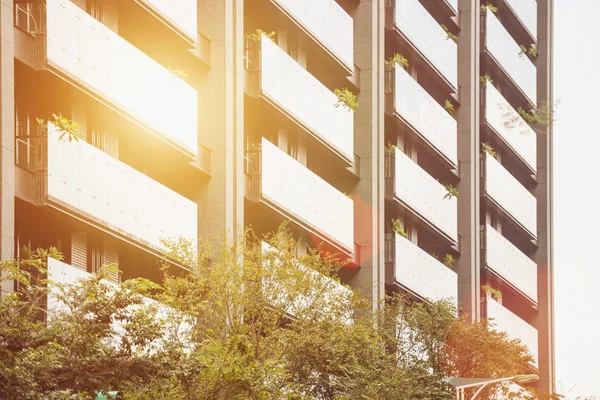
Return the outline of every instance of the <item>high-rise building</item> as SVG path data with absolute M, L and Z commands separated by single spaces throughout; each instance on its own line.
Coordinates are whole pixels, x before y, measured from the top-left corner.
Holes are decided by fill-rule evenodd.
M 240 227 L 251 226 L 258 234 L 272 231 L 285 220 L 296 237 L 308 246 L 321 245 L 353 260 L 340 273 L 341 281 L 364 291 L 378 308 L 386 292 L 404 291 L 419 299 L 455 298 L 460 313 L 473 319 L 494 318 L 496 328 L 522 340 L 535 356 L 541 388 L 550 392 L 554 387 L 552 233 L 552 0 L 373 0 L 0 0 L 0 111 L 2 131 L 0 221 L 2 259 L 17 257 L 23 246 L 56 247 L 65 255 L 64 262 L 52 262 L 50 273 L 63 278 L 93 272 L 106 263 L 116 262 L 122 271 L 113 280 L 139 276 L 160 280 L 159 262 L 165 255 L 161 238 L 179 236 L 189 238 L 234 235 Z M 69 132 L 73 123 L 80 125 L 73 137 Z

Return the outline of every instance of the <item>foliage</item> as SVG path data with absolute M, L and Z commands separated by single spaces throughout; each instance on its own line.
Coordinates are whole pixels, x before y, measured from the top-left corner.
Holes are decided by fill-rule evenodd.
M 489 10 L 494 13 L 497 13 L 498 10 L 499 9 L 492 4 L 490 3 L 486 5 L 482 4 L 480 7 L 481 7 L 481 11 L 486 12 L 484 11 Z
M 392 230 L 397 234 L 405 238 L 409 237 L 408 236 L 401 221 L 397 219 L 392 219 Z
M 397 66 L 395 65 L 403 66 L 406 70 L 409 66 L 409 63 L 407 59 L 403 56 L 398 53 L 394 53 L 392 57 L 386 61 L 385 60 L 385 64 L 391 66 Z
M 455 109 L 453 104 L 449 99 L 445 99 L 444 107 L 451 115 L 454 113 Z
M 447 36 L 447 40 L 451 40 L 450 39 L 455 41 L 459 38 L 457 36 L 452 33 L 446 25 L 442 24 L 441 26 L 442 28 L 445 32 Z
M 530 47 L 528 48 L 524 45 L 520 45 L 520 48 L 519 57 L 527 56 L 532 60 L 536 58 L 537 56 L 537 51 L 534 47 Z
M 484 85 L 489 82 L 489 83 L 493 83 L 493 81 L 489 74 L 485 74 L 487 75 L 480 76 L 480 83 Z
M 545 134 L 548 127 L 552 125 L 555 121 L 555 105 L 552 104 L 546 101 L 541 101 L 537 107 L 530 105 L 529 112 L 520 106 L 517 110 L 517 114 L 514 113 L 514 109 L 509 106 L 503 113 L 503 124 L 510 129 L 518 127 L 522 125 L 523 121 L 533 129 L 533 131 L 539 134 Z M 530 129 L 525 129 L 522 133 L 530 132 Z
M 481 287 L 485 294 L 492 296 L 495 300 L 500 301 L 502 297 L 502 292 L 492 287 L 487 285 L 484 285 Z
M 358 109 L 359 105 L 356 100 L 356 96 L 349 90 L 347 88 L 339 89 L 336 88 L 334 92 L 337 98 L 337 102 L 335 105 L 336 108 L 341 106 L 347 108 L 350 112 L 350 110 L 355 111 Z
M 385 147 L 385 151 L 389 154 L 392 154 L 396 151 L 394 150 L 398 147 L 394 144 L 390 143 Z
M 60 135 L 59 139 L 62 140 L 66 136 L 69 142 L 74 140 L 77 142 L 79 139 L 79 132 L 81 125 L 62 116 L 62 114 L 52 114 L 52 119 L 47 121 L 54 124 L 57 128 Z M 41 118 L 36 118 L 37 123 L 41 128 L 43 133 L 47 135 L 47 127 L 46 122 Z
M 249 33 L 245 35 L 246 39 L 256 42 L 260 42 L 263 35 L 268 36 L 266 37 L 270 39 L 274 42 L 275 31 L 268 33 L 260 29 L 256 29 L 256 31 Z
M 457 188 L 450 184 L 448 184 L 444 186 L 447 192 L 443 197 L 444 199 L 459 198 L 459 193 L 457 189 Z
M 446 253 L 442 261 L 443 264 L 452 269 L 454 268 L 456 263 L 456 259 L 450 254 Z
M 60 257 L 56 250 L 32 252 L 27 248 L 20 260 L 0 262 L 2 279 L 15 279 L 20 283 L 16 292 L 0 297 L 0 398 L 8 400 L 60 399 L 87 400 L 94 391 L 120 390 L 127 400 L 164 399 L 184 400 L 261 399 L 452 399 L 452 390 L 443 382 L 443 376 L 504 376 L 527 372 L 530 358 L 522 345 L 491 329 L 486 321 L 474 324 L 456 316 L 456 310 L 451 302 L 416 303 L 400 294 L 388 299 L 381 311 L 373 312 L 368 300 L 340 285 L 336 272 L 346 261 L 318 249 L 298 258 L 298 244 L 283 230 L 265 239 L 268 246 L 250 232 L 240 233 L 236 239 L 221 244 L 215 239 L 193 243 L 180 240 L 166 242 L 169 257 L 189 267 L 185 275 L 164 265 L 164 279 L 160 285 L 143 279 L 128 280 L 117 286 L 107 282 L 102 274 L 67 284 L 45 281 L 46 257 Z
M 173 69 L 169 67 L 168 70 L 171 73 L 177 77 L 184 81 L 186 81 L 186 80 L 188 76 L 187 72 L 178 68 Z
M 495 158 L 497 158 L 497 154 L 493 147 L 487 143 L 482 143 L 482 150 L 485 154 L 486 153 Z

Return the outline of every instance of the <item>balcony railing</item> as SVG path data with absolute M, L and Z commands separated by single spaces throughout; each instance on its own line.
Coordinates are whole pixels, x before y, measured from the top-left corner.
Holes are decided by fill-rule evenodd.
M 485 238 L 486 246 L 486 256 L 487 266 L 519 290 L 532 301 L 537 303 L 537 267 L 536 263 L 491 226 L 487 225 Z
M 279 148 L 263 138 L 260 151 L 254 154 L 250 153 L 247 157 L 259 165 L 253 176 L 253 184 L 257 189 L 257 200 L 263 201 L 286 214 L 293 219 L 330 243 L 334 243 L 348 254 L 354 254 L 354 201 L 342 193 Z
M 354 121 L 354 113 L 342 107 L 336 107 L 337 99 L 336 95 L 325 86 L 279 47 L 263 34 L 261 45 L 261 93 L 263 97 L 285 113 L 314 136 L 341 156 L 347 161 L 352 163 L 354 155 L 354 139 L 353 135 Z
M 161 239 L 182 237 L 193 241 L 197 239 L 197 204 L 191 201 L 84 141 L 72 142 L 60 138 L 60 132 L 50 123 L 48 127 L 47 160 L 47 201 L 58 206 L 68 208 L 140 243 L 159 251 L 165 251 Z
M 394 278 L 395 282 L 406 288 L 420 297 L 426 299 L 434 301 L 445 299 L 457 303 L 458 280 L 457 273 L 444 265 L 409 240 L 395 233 L 393 238 L 394 242 L 393 248 L 395 253 L 392 259 L 394 260 Z
M 75 83 L 103 99 L 118 111 L 191 153 L 197 156 L 198 122 L 198 95 L 195 89 L 173 74 L 69 0 L 48 0 L 46 4 L 47 10 L 47 60 L 48 66 Z
M 537 101 L 536 84 L 537 71 L 536 68 L 529 58 L 524 55 L 520 55 L 521 51 L 519 46 L 497 18 L 494 13 L 488 10 L 486 22 L 486 48 L 488 52 L 513 81 L 523 94 L 535 105 Z
M 197 41 L 198 32 L 197 15 L 197 0 L 135 0 L 140 4 L 175 28 L 193 42 Z
M 457 165 L 457 121 L 421 87 L 417 81 L 412 78 L 404 68 L 396 65 L 394 76 L 394 112 L 413 128 L 427 142 L 436 149 L 455 166 Z
M 342 300 L 349 300 L 353 294 L 352 290 L 337 281 L 318 272 L 304 265 L 297 260 L 287 260 L 294 261 L 295 265 L 284 265 L 280 257 L 281 251 L 267 243 L 262 241 L 263 266 L 271 268 L 284 268 L 284 270 L 266 272 L 263 281 L 263 289 L 265 297 L 269 304 L 279 307 L 292 316 L 297 316 L 298 312 L 304 309 L 310 309 L 315 307 L 316 300 L 318 307 L 325 307 L 333 301 Z M 308 278 L 307 282 L 303 285 L 296 282 L 293 289 L 287 286 L 295 280 L 294 272 L 287 267 L 297 267 L 296 272 Z M 347 315 L 345 320 L 350 320 L 352 315 Z
M 528 348 L 534 359 L 534 366 L 538 365 L 538 333 L 536 329 L 496 301 L 488 296 L 486 300 L 487 310 L 487 319 L 493 319 L 494 328 L 498 331 L 504 332 L 512 338 L 519 339 Z
M 533 130 L 492 84 L 488 82 L 486 86 L 486 106 L 485 110 L 487 123 L 515 152 L 533 171 L 537 171 L 537 166 L 536 134 Z
M 494 201 L 507 213 L 511 216 L 527 231 L 534 237 L 537 237 L 537 202 L 535 197 L 509 172 L 492 156 L 486 153 L 486 169 L 485 173 L 486 183 L 486 194 Z
M 455 242 L 458 238 L 457 229 L 457 201 L 456 197 L 444 198 L 448 192 L 444 186 L 437 181 L 404 153 L 396 148 L 394 155 L 394 197 Z
M 439 23 L 434 19 L 418 0 L 404 0 L 395 2 L 395 26 L 450 84 L 453 88 L 457 89 L 457 45 L 453 40 L 449 40 L 446 33 Z
M 507 3 L 522 23 L 525 28 L 531 35 L 535 39 L 537 39 L 537 0 L 506 0 Z
M 324 48 L 343 64 L 349 71 L 353 71 L 354 67 L 354 55 L 353 40 L 354 36 L 353 21 L 352 17 L 334 0 L 272 0 Z

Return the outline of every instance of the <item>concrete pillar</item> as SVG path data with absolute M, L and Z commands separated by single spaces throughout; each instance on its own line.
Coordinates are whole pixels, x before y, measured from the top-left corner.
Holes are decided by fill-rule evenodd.
M 0 260 L 9 260 L 14 258 L 15 233 L 15 199 L 14 180 L 15 166 L 14 162 L 15 152 L 14 132 L 15 128 L 14 113 L 14 93 L 15 89 L 14 74 L 14 45 L 13 0 L 0 0 L 0 48 L 0 86 L 1 90 L 0 107 L 1 134 L 0 165 L 1 184 L 0 189 Z M 12 281 L 2 283 L 2 292 L 12 291 L 13 285 Z
M 534 192 L 537 200 L 537 235 L 538 247 L 534 258 L 538 267 L 538 304 L 539 310 L 536 322 L 538 333 L 539 369 L 540 375 L 539 388 L 548 393 L 554 393 L 555 389 L 554 314 L 553 246 L 552 242 L 553 234 L 553 131 L 552 122 L 544 127 L 538 127 L 543 133 L 537 135 L 537 172 L 538 184 Z M 538 41 L 537 46 L 538 56 L 535 60 L 537 71 L 537 100 L 538 106 L 544 104 L 553 105 L 553 47 L 552 43 L 553 35 L 553 16 L 554 0 L 538 0 Z
M 215 236 L 233 238 L 238 230 L 243 228 L 244 180 L 244 70 L 243 66 L 244 46 L 244 0 L 200 0 L 198 6 L 198 27 L 202 30 L 202 34 L 211 39 L 211 52 L 210 67 L 199 84 L 199 143 L 211 149 L 211 178 L 203 188 L 198 198 L 199 208 L 199 235 L 207 237 Z
M 457 186 L 460 196 L 458 200 L 458 228 L 460 256 L 457 261 L 458 281 L 458 300 L 460 313 L 469 316 L 474 322 L 481 318 L 480 301 L 480 234 L 479 230 L 480 208 L 480 170 L 479 155 L 480 151 L 479 124 L 480 84 L 479 80 L 480 70 L 480 0 L 458 0 L 460 26 L 461 30 L 458 36 L 458 82 L 460 106 L 455 113 L 458 123 L 458 157 L 460 180 Z
M 360 158 L 361 179 L 353 191 L 354 195 L 355 241 L 360 247 L 360 269 L 352 276 L 350 284 L 362 290 L 372 301 L 372 308 L 376 309 L 385 295 L 384 220 L 384 162 L 385 158 L 384 127 L 384 77 L 385 0 L 363 0 L 357 6 L 354 22 L 354 40 L 355 62 L 360 70 L 360 93 L 357 99 L 360 106 L 355 114 L 354 145 L 355 152 Z

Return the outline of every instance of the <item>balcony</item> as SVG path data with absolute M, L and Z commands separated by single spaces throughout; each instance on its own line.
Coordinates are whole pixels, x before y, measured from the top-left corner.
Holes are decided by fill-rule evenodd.
M 46 5 L 47 23 L 46 64 L 51 70 L 105 102 L 116 110 L 177 147 L 194 156 L 198 156 L 198 95 L 195 89 L 173 74 L 70 1 L 66 0 L 49 0 Z
M 497 18 L 494 13 L 488 10 L 486 22 L 486 49 L 489 54 L 515 84 L 516 86 L 531 103 L 535 105 L 537 102 L 536 86 L 537 72 L 536 68 L 527 56 L 520 56 L 521 50 L 519 46 Z
M 392 247 L 387 249 L 395 251 L 393 255 L 388 255 L 388 259 L 393 260 L 393 275 L 394 283 L 402 286 L 421 298 L 436 301 L 444 299 L 453 301 L 456 304 L 458 296 L 458 278 L 455 272 L 441 263 L 409 240 L 397 234 L 394 234 Z
M 447 2 L 457 15 L 458 13 L 458 0 L 446 0 Z
M 457 229 L 457 199 L 453 197 L 447 200 L 443 197 L 448 193 L 444 186 L 437 181 L 396 147 L 394 155 L 394 180 L 393 193 L 395 199 L 453 242 L 457 242 L 458 238 Z
M 352 17 L 334 0 L 272 0 L 275 4 L 297 24 L 322 47 L 347 69 L 348 72 L 352 73 L 354 69 L 354 44 L 353 40 L 354 36 L 353 21 Z
M 534 358 L 534 366 L 537 367 L 538 363 L 538 333 L 536 329 L 496 301 L 488 296 L 486 301 L 487 307 L 487 319 L 493 319 L 494 329 L 505 333 L 512 338 L 521 340 L 522 344 L 526 345 Z
M 139 4 L 161 20 L 165 22 L 178 33 L 185 37 L 192 43 L 196 43 L 198 34 L 197 11 L 197 0 L 134 0 Z
M 425 59 L 429 61 L 432 65 L 449 84 L 452 88 L 457 89 L 457 45 L 453 40 L 449 40 L 444 30 L 440 25 L 421 4 L 418 0 L 404 0 L 395 2 L 395 27 L 416 49 Z
M 526 296 L 533 302 L 537 304 L 537 264 L 491 226 L 487 225 L 485 241 L 486 243 L 486 258 L 487 266 L 506 281 Z
M 525 187 L 492 156 L 486 154 L 485 188 L 487 196 L 512 218 L 534 238 L 537 238 L 537 203 L 536 199 Z
M 505 0 L 508 5 L 513 11 L 514 13 L 521 22 L 533 39 L 537 40 L 537 0 Z
M 335 245 L 346 254 L 352 255 L 354 251 L 354 201 L 342 193 L 273 144 L 263 138 L 260 152 L 249 153 L 248 157 L 255 162 L 251 176 L 254 195 L 251 197 L 255 200 L 261 201 L 281 212 L 308 230 L 315 233 L 324 240 Z
M 488 82 L 486 85 L 486 105 L 485 109 L 486 117 L 486 121 L 489 126 L 515 153 L 534 173 L 537 169 L 537 165 L 536 134 L 533 130 L 492 84 Z
M 339 282 L 312 269 L 295 260 L 287 260 L 289 264 L 283 265 L 280 255 L 280 250 L 263 241 L 261 243 L 263 260 L 262 265 L 270 269 L 263 278 L 263 291 L 268 303 L 281 308 L 290 316 L 297 316 L 302 309 L 310 309 L 315 307 L 314 300 L 318 301 L 316 306 L 321 308 L 325 305 L 342 300 L 349 300 L 353 294 L 352 290 Z M 308 279 L 303 283 L 298 284 L 298 279 Z M 346 315 L 345 320 L 351 320 L 351 315 Z
M 412 78 L 404 68 L 396 65 L 394 76 L 394 112 L 423 139 L 455 167 L 457 166 L 457 121 L 421 87 L 417 81 Z
M 322 143 L 344 159 L 347 163 L 352 164 L 354 157 L 354 113 L 342 107 L 336 107 L 337 99 L 336 95 L 325 86 L 279 47 L 263 34 L 261 45 L 261 68 L 260 77 L 262 97 L 288 116 Z
M 197 240 L 197 204 L 191 201 L 84 141 L 70 142 L 60 139 L 60 134 L 54 125 L 48 124 L 47 171 L 46 201 L 53 206 L 78 214 L 111 230 L 159 252 L 165 251 L 160 239 L 182 237 L 193 241 Z

